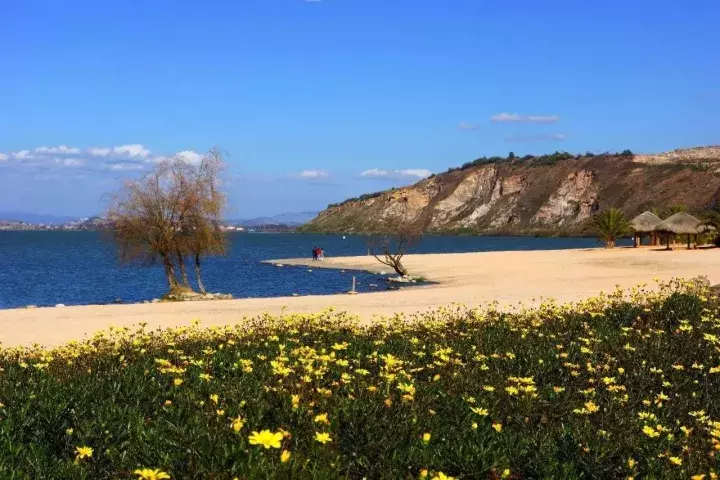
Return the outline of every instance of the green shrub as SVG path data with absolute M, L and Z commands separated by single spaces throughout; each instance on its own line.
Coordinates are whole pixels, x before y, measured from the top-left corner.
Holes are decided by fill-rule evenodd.
M 196 326 L 155 332 L 120 330 L 53 350 L 0 350 L 0 478 L 141 478 L 140 468 L 160 469 L 176 479 L 287 478 L 417 478 L 427 469 L 429 479 L 440 473 L 458 478 L 688 478 L 718 470 L 720 443 L 720 321 L 717 303 L 704 292 L 676 283 L 662 287 L 659 293 L 642 291 L 598 297 L 570 307 L 550 303 L 538 308 L 508 312 L 449 307 L 407 322 L 401 318 L 363 327 L 350 317 L 332 312 L 264 318 L 234 326 L 203 329 Z M 253 432 L 266 431 L 268 449 L 253 443 Z

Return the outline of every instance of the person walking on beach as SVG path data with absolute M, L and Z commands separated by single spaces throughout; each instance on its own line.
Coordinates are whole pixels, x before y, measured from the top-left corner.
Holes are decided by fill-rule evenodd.
M 323 261 L 324 259 L 325 252 L 324 251 L 322 248 L 318 248 L 318 260 Z
M 317 261 L 318 260 L 319 252 L 319 248 L 317 247 L 313 247 L 312 252 L 313 261 Z

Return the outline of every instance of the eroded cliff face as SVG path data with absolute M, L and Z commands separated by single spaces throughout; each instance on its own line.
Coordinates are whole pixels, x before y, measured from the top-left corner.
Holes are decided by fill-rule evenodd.
M 410 220 L 418 223 L 428 232 L 466 231 L 490 234 L 563 234 L 574 235 L 586 233 L 592 215 L 602 208 L 619 207 L 630 217 L 648 209 L 682 203 L 693 209 L 707 208 L 720 196 L 720 175 L 715 172 L 720 163 L 713 163 L 712 169 L 680 163 L 649 163 L 625 157 L 585 157 L 560 161 L 553 165 L 535 165 L 527 162 L 490 164 L 441 174 L 408 187 L 392 190 L 368 200 L 348 202 L 325 210 L 304 227 L 304 231 L 343 232 L 369 232 L 381 220 L 404 212 Z

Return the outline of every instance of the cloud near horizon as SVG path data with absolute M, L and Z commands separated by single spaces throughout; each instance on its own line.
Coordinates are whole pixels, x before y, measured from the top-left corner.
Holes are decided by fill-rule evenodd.
M 556 115 L 522 115 L 514 113 L 501 113 L 492 116 L 490 121 L 498 123 L 539 123 L 544 124 L 557 123 L 560 119 L 560 117 Z
M 363 171 L 360 175 L 363 178 L 374 179 L 378 179 L 382 178 L 387 179 L 421 179 L 429 177 L 433 173 L 427 169 L 402 169 L 390 170 L 375 168 Z
M 474 131 L 479 129 L 480 127 L 477 125 L 466 122 L 465 123 L 464 121 L 459 123 L 458 128 L 459 130 L 468 131 Z
M 151 169 L 153 165 L 162 160 L 169 158 L 178 158 L 196 166 L 202 159 L 203 155 L 191 150 L 184 150 L 168 156 L 164 155 L 152 155 L 152 151 L 141 144 L 125 144 L 109 147 L 92 147 L 84 149 L 64 145 L 54 146 L 40 146 L 31 150 L 27 149 L 6 153 L 0 152 L 0 157 L 3 167 L 15 167 L 20 169 L 55 168 L 53 169 L 71 168 L 76 169 L 81 167 L 85 170 L 96 172 L 140 171 Z
M 558 133 L 556 134 L 527 135 L 512 135 L 505 138 L 505 142 L 510 142 L 527 143 L 549 141 L 563 141 L 568 137 L 562 133 Z
M 311 179 L 320 179 L 329 177 L 329 173 L 325 170 L 313 169 L 308 169 L 300 172 L 299 176 L 302 178 Z

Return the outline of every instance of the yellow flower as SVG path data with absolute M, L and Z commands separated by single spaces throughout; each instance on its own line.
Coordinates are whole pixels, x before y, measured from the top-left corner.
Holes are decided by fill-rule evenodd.
M 427 444 L 429 443 L 431 438 L 431 434 L 426 432 L 425 434 L 424 432 L 422 439 L 425 444 Z
M 178 386 L 182 385 L 183 381 L 183 379 L 177 378 L 176 377 L 173 381 L 174 386 Z
M 214 404 L 218 404 L 219 400 L 219 396 L 216 394 L 211 394 L 209 398 Z
M 648 437 L 652 438 L 656 438 L 660 436 L 660 432 L 656 431 L 651 427 L 647 425 L 645 425 L 642 430 Z
M 316 423 L 320 423 L 329 424 L 328 416 L 327 413 L 323 413 L 316 416 L 315 415 L 314 422 Z
M 158 469 L 136 469 L 133 473 L 138 476 L 139 480 L 160 480 L 171 479 L 170 475 L 163 471 Z
M 504 470 L 501 475 L 501 478 L 507 478 L 509 477 L 511 473 L 510 469 L 504 469 Z
M 473 422 L 471 426 L 472 428 L 472 429 L 476 430 L 478 427 L 478 425 L 475 421 L 474 424 Z
M 628 466 L 630 469 L 634 469 L 636 462 L 633 458 L 629 458 L 627 462 Z
M 487 409 L 478 407 L 476 408 L 471 408 L 471 411 L 476 414 L 480 416 L 486 416 L 490 413 L 489 412 Z
M 223 416 L 225 413 L 226 412 L 222 409 L 217 409 L 216 412 L 218 416 Z
M 492 426 L 492 428 L 496 430 L 497 432 L 501 432 L 502 428 L 502 424 L 498 423 L 493 423 Z
M 704 480 L 706 476 L 705 474 L 697 474 L 699 475 L 695 475 L 691 476 L 691 480 Z
M 426 478 L 428 475 L 428 470 L 426 469 L 422 469 L 419 474 L 420 478 Z
M 85 446 L 80 446 L 82 447 L 76 447 L 76 459 L 81 459 L 88 458 L 92 457 L 93 453 L 93 449 L 89 447 Z
M 272 448 L 280 448 L 281 446 L 280 442 L 284 438 L 281 432 L 273 433 L 269 430 L 262 430 L 261 432 L 253 431 L 249 437 L 249 441 L 251 445 L 259 445 L 267 449 Z
M 585 403 L 585 409 L 590 413 L 594 413 L 598 411 L 599 409 L 599 407 L 591 401 Z
M 671 463 L 678 466 L 682 465 L 682 459 L 678 457 L 669 457 L 669 459 L 670 463 Z
M 291 456 L 291 452 L 288 450 L 283 450 L 281 454 L 280 459 L 282 463 L 286 463 L 290 460 Z
M 245 421 L 242 417 L 239 416 L 232 420 L 232 428 L 236 433 L 240 431 L 244 425 Z
M 431 479 L 434 480 L 455 480 L 454 477 L 453 477 L 446 475 L 442 472 L 437 472 L 435 476 Z
M 316 432 L 315 436 L 315 440 L 320 443 L 324 444 L 332 441 L 332 440 L 329 433 L 324 433 Z
M 72 435 L 74 431 L 74 429 L 72 428 L 68 428 L 65 433 L 68 435 Z

